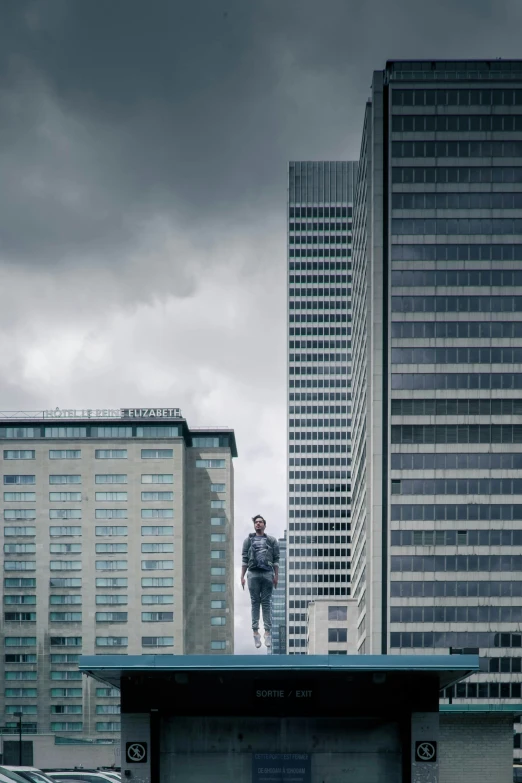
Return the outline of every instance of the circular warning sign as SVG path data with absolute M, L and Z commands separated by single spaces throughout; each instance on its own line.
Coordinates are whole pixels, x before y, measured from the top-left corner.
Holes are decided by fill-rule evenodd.
M 143 742 L 126 742 L 126 761 L 129 763 L 143 763 L 147 761 L 147 743 Z
M 437 742 L 425 741 L 416 742 L 416 746 L 415 751 L 416 761 L 425 762 L 432 762 L 436 761 L 437 746 Z

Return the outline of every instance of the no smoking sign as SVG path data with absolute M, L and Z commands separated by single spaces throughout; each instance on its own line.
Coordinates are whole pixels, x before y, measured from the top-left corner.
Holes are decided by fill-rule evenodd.
M 126 742 L 126 763 L 147 763 L 147 742 L 134 741 L 136 742 Z
M 415 762 L 424 762 L 433 763 L 437 761 L 437 741 L 417 741 L 415 744 Z

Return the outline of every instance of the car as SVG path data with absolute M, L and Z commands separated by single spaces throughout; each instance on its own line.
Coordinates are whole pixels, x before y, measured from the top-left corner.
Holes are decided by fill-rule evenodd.
M 13 773 L 18 777 L 22 778 L 28 783 L 54 783 L 51 778 L 47 777 L 42 771 L 35 767 L 27 766 L 19 766 L 5 765 L 0 767 L 0 772 L 4 770 Z
M 120 779 L 117 780 L 109 774 L 96 769 L 81 769 L 65 770 L 61 769 L 59 770 L 46 770 L 45 773 L 54 783 L 71 783 L 71 781 L 80 781 L 80 783 L 120 783 Z
M 27 779 L 19 775 L 4 767 L 0 767 L 0 783 L 27 783 Z

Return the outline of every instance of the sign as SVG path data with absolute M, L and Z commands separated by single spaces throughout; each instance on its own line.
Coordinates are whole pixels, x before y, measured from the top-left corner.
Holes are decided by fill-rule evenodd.
M 415 762 L 426 762 L 433 763 L 437 761 L 437 742 L 433 741 L 416 741 L 415 746 Z
M 145 419 L 178 419 L 183 417 L 180 408 L 146 408 L 124 409 L 120 408 L 116 409 L 61 409 L 57 407 L 56 409 L 43 411 L 43 419 L 50 419 Z
M 147 742 L 126 742 L 126 763 L 147 763 Z
M 269 702 L 310 702 L 314 697 L 314 688 L 309 684 L 301 683 L 286 685 L 275 684 L 271 686 L 269 685 L 256 683 L 254 690 L 254 698 L 256 701 Z
M 254 753 L 252 756 L 252 783 L 311 783 L 311 755 L 302 753 L 288 754 Z

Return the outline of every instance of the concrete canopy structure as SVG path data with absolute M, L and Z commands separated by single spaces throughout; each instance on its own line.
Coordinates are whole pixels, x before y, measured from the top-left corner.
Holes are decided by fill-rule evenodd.
M 439 692 L 479 670 L 479 657 L 462 655 L 446 656 L 320 656 L 297 658 L 293 656 L 177 656 L 163 655 L 123 656 L 82 656 L 79 669 L 107 686 L 121 688 L 122 722 L 122 770 L 125 776 L 147 783 L 175 780 L 192 781 L 251 781 L 255 783 L 342 781 L 350 771 L 350 783 L 415 783 L 422 780 L 444 783 L 477 780 L 466 773 L 480 760 L 481 781 L 508 783 L 512 776 L 512 714 L 501 711 L 479 715 L 458 712 L 439 715 Z M 488 741 L 491 746 L 485 759 L 480 756 Z M 481 738 L 481 748 L 474 744 L 477 733 Z M 471 722 L 475 730 L 465 735 Z

